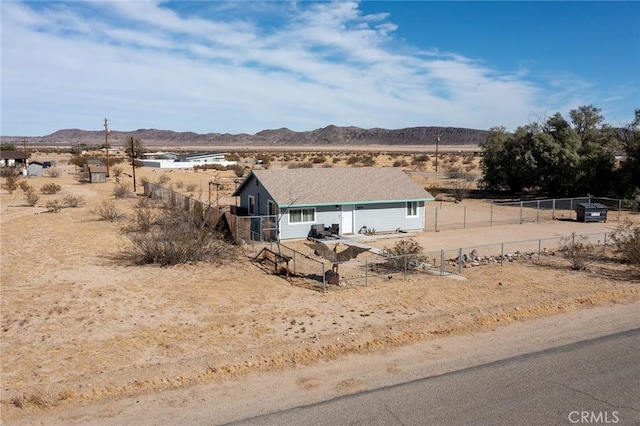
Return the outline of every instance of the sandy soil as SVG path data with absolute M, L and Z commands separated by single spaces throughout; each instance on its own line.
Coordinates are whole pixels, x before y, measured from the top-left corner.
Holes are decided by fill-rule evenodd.
M 268 274 L 248 260 L 256 253 L 248 246 L 232 261 L 220 264 L 198 263 L 170 267 L 134 266 L 123 260 L 122 253 L 131 247 L 122 230 L 128 220 L 112 223 L 99 221 L 92 211 L 102 200 L 112 198 L 113 184 L 79 184 L 72 176 L 73 167 L 58 164 L 64 173 L 58 178 L 27 178 L 34 188 L 55 180 L 67 192 L 83 196 L 87 205 L 54 213 L 42 213 L 46 201 L 60 195 L 41 195 L 37 208 L 24 206 L 21 190 L 1 194 L 1 224 L 2 391 L 0 402 L 3 422 L 32 422 L 40 415 L 119 401 L 129 397 L 140 397 L 199 386 L 232 382 L 248 375 L 279 372 L 360 355 L 373 356 L 381 352 L 455 335 L 464 335 L 526 320 L 576 311 L 589 307 L 640 302 L 639 273 L 614 262 L 602 262 L 585 271 L 571 271 L 565 263 L 552 260 L 539 264 L 524 262 L 466 269 L 463 281 L 428 275 L 323 293 L 296 286 L 281 277 Z M 457 237 L 480 244 L 488 239 L 513 240 L 513 233 L 560 233 L 557 222 L 482 228 L 456 236 L 454 231 L 418 235 L 425 244 L 458 244 Z M 205 191 L 211 179 L 233 179 L 231 172 L 184 172 L 168 172 L 172 183 L 204 182 Z M 115 201 L 128 218 L 138 202 L 134 197 Z M 351 392 L 364 388 L 358 382 L 345 380 L 340 391 Z M 315 389 L 316 377 L 300 378 L 299 387 Z M 155 179 L 160 171 L 142 170 L 136 173 Z M 206 191 L 195 194 L 206 200 Z

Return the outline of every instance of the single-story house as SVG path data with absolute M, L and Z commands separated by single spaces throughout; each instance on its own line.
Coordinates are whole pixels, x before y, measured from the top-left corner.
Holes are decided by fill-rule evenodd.
M 43 175 L 44 165 L 42 162 L 35 161 L 28 163 L 27 170 L 27 174 L 30 176 L 41 176 Z
M 373 229 L 377 232 L 418 231 L 424 230 L 426 225 L 425 203 L 434 200 L 433 196 L 398 168 L 345 167 L 328 168 L 308 168 L 277 170 L 253 170 L 232 195 L 239 197 L 240 211 L 249 216 L 267 216 L 278 226 L 278 239 L 305 238 L 310 235 L 314 225 L 322 224 L 328 227 L 337 227 L 340 235 L 357 233 L 361 229 Z
M 27 157 L 23 151 L 0 151 L 0 167 L 11 167 L 19 165 L 25 165 Z

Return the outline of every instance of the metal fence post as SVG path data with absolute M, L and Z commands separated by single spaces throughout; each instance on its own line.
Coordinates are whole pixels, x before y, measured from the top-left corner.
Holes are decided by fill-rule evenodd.
M 520 224 L 524 223 L 523 222 L 523 201 L 520 201 Z
M 467 207 L 465 206 L 463 206 L 463 229 L 466 229 L 466 211 Z
M 555 220 L 555 212 L 556 202 L 555 204 L 556 199 L 554 199 L 556 198 L 552 199 L 552 220 Z
M 369 271 L 368 264 L 368 260 L 365 260 L 365 287 L 368 287 L 368 269 Z
M 490 205 L 490 226 L 492 226 L 493 222 L 493 208 L 494 206 L 493 201 Z
M 505 265 L 504 264 L 504 243 L 501 243 L 501 266 Z
M 440 257 L 440 275 L 443 276 L 444 276 L 444 250 L 441 250 Z
M 540 261 L 541 245 L 541 239 L 539 239 L 538 242 L 538 253 L 537 258 L 538 256 L 538 261 Z
M 323 289 L 323 293 L 326 292 L 326 282 L 325 265 L 323 261 L 322 263 L 322 279 Z
M 293 254 L 293 272 L 295 276 L 296 274 L 296 251 L 294 251 Z
M 617 221 L 620 221 L 620 215 L 622 203 L 622 200 L 619 199 L 618 202 L 618 208 Z
M 406 256 L 403 256 L 404 260 L 403 277 L 403 281 L 407 280 L 406 279 L 407 271 L 407 261 L 408 255 L 404 255 Z
M 457 268 L 458 274 L 461 274 L 462 272 L 462 248 L 459 248 L 458 255 L 458 264 Z
M 434 208 L 435 214 L 435 231 L 438 232 L 438 206 L 435 206 L 435 210 Z
M 539 222 L 540 210 L 540 200 L 537 200 L 536 213 L 536 222 Z

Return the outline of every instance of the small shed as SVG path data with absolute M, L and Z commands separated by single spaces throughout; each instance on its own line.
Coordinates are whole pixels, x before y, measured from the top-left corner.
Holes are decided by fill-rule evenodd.
M 88 167 L 89 171 L 89 179 L 91 183 L 106 183 L 106 175 L 107 171 L 106 166 L 100 166 L 92 165 Z
M 608 207 L 602 204 L 598 203 L 577 203 L 575 210 L 577 214 L 577 221 L 582 222 L 606 222 L 607 216 Z
M 27 172 L 28 176 L 42 176 L 44 167 L 43 163 L 34 161 L 29 163 L 27 168 Z

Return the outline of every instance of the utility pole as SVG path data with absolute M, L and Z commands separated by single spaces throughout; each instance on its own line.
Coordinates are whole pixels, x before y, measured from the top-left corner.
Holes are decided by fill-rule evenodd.
M 105 141 L 106 161 L 106 177 L 108 178 L 110 174 L 109 173 L 109 156 L 108 135 L 108 119 L 106 118 L 104 119 L 105 137 Z
M 133 190 L 135 194 L 136 192 L 136 187 L 135 166 L 135 157 L 134 142 L 134 138 L 132 137 L 130 138 L 131 144 L 131 156 L 132 170 L 133 186 Z
M 438 169 L 438 156 L 439 144 L 441 136 L 439 132 L 436 136 L 436 144 L 435 163 L 435 171 L 437 175 Z

